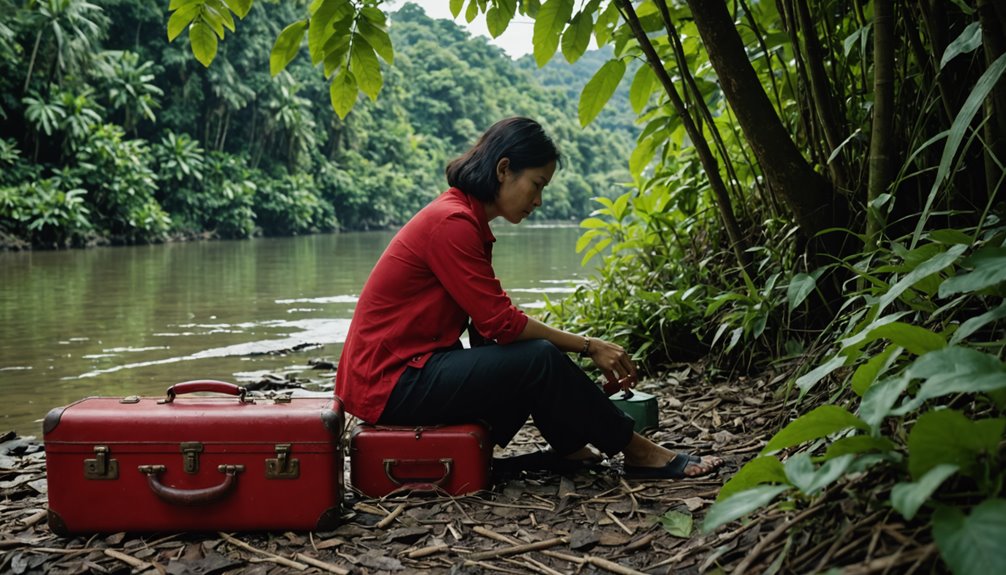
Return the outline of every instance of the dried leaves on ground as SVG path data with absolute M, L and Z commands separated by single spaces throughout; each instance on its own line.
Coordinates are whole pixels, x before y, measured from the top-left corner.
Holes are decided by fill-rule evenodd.
M 660 427 L 647 435 L 673 449 L 721 456 L 726 464 L 713 476 L 681 481 L 628 481 L 620 476 L 620 458 L 574 471 L 517 470 L 499 463 L 491 490 L 467 497 L 427 495 L 374 500 L 347 492 L 342 524 L 332 531 L 305 533 L 104 534 L 70 538 L 58 537 L 47 528 L 44 453 L 40 441 L 8 434 L 0 439 L 0 573 L 128 573 L 269 574 L 299 572 L 352 573 L 766 573 L 809 573 L 844 566 L 844 573 L 939 571 L 940 565 L 922 527 L 898 524 L 878 499 L 863 501 L 845 495 L 841 484 L 818 498 L 791 509 L 770 508 L 708 534 L 700 531 L 701 520 L 727 478 L 758 452 L 786 416 L 782 401 L 772 396 L 779 379 L 768 376 L 716 384 L 704 382 L 698 366 L 686 367 L 640 386 L 660 398 Z M 527 425 L 508 448 L 495 454 L 498 459 L 545 449 L 535 430 Z

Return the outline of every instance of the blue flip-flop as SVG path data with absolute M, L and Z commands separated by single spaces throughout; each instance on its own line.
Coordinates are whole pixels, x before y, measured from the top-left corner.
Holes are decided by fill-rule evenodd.
M 623 465 L 623 476 L 629 479 L 681 479 L 697 477 L 711 473 L 717 469 L 719 465 L 714 466 L 705 472 L 694 475 L 687 475 L 684 470 L 690 465 L 702 465 L 702 458 L 688 453 L 679 452 L 673 459 L 663 466 L 659 467 L 654 467 L 627 465 Z

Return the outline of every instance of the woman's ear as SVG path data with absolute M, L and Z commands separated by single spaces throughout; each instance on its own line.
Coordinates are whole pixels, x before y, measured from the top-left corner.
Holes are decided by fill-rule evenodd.
M 505 174 L 509 168 L 509 158 L 504 157 L 499 160 L 496 167 L 496 173 L 498 181 L 501 183 L 504 181 Z

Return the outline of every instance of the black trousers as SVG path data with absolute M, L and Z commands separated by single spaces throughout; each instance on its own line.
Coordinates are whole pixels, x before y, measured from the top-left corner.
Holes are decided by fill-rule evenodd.
M 390 425 L 431 425 L 483 421 L 489 424 L 493 441 L 502 447 L 510 441 L 530 416 L 545 439 L 559 455 L 571 454 L 589 443 L 611 456 L 624 449 L 632 437 L 634 421 L 611 402 L 594 382 L 563 352 L 546 340 L 528 340 L 505 345 L 491 345 L 468 349 L 456 349 L 435 353 L 422 369 L 408 368 L 397 383 L 378 422 Z

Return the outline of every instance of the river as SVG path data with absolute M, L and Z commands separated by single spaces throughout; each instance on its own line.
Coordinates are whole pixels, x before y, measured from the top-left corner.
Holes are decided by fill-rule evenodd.
M 41 435 L 40 421 L 49 410 L 88 396 L 161 395 L 173 383 L 196 379 L 216 379 L 239 383 L 258 382 L 264 374 L 319 373 L 307 364 L 313 357 L 337 361 L 356 299 L 374 263 L 394 233 L 381 231 L 235 241 L 215 241 L 77 250 L 0 253 L 0 431 L 13 430 L 22 435 Z M 544 305 L 544 298 L 561 299 L 588 276 L 574 248 L 580 231 L 574 226 L 493 224 L 498 241 L 494 249 L 495 270 L 505 288 L 517 304 L 531 313 Z

